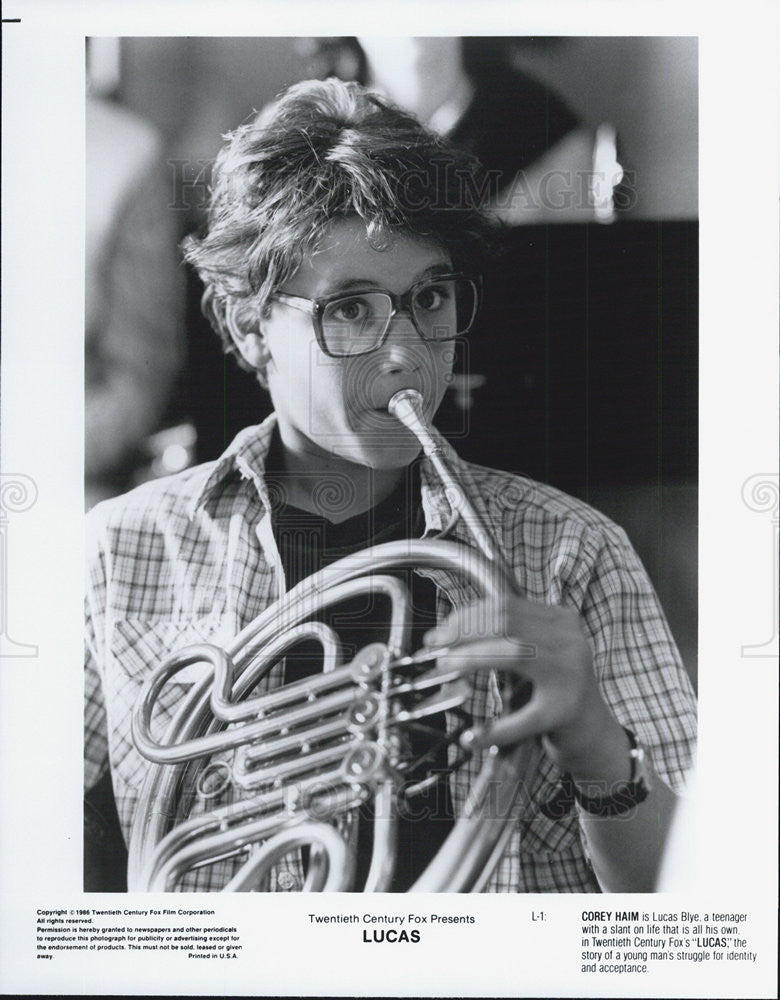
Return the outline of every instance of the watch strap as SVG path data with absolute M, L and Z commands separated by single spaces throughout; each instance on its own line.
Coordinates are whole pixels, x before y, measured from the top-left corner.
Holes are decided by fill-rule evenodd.
M 587 795 L 579 790 L 569 772 L 563 774 L 558 788 L 553 795 L 541 804 L 540 810 L 545 817 L 552 819 L 559 819 L 568 814 L 575 802 L 587 813 L 595 816 L 608 817 L 626 814 L 647 798 L 649 793 L 649 788 L 644 771 L 644 748 L 640 746 L 633 732 L 627 728 L 623 727 L 630 743 L 631 773 L 628 781 L 615 786 L 609 795 Z

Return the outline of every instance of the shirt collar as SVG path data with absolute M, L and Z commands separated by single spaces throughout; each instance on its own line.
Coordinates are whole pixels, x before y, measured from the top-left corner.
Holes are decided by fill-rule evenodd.
M 264 479 L 265 465 L 277 423 L 276 413 L 271 413 L 261 424 L 248 427 L 239 432 L 225 451 L 215 463 L 203 467 L 203 482 L 191 500 L 188 512 L 191 519 L 201 507 L 205 506 L 220 488 L 227 478 L 237 472 L 244 478 L 253 482 L 264 505 L 268 507 L 268 494 Z
M 190 501 L 188 512 L 191 518 L 217 493 L 227 479 L 236 472 L 253 483 L 265 509 L 269 508 L 268 492 L 264 477 L 267 458 L 277 424 L 276 414 L 272 413 L 261 424 L 243 428 L 216 462 L 203 467 L 203 482 Z M 421 503 L 425 521 L 425 536 L 442 531 L 451 520 L 453 511 L 441 482 L 429 458 L 423 457 L 420 468 Z M 445 452 L 449 466 L 466 486 L 473 485 L 468 466 L 434 428 L 433 435 Z M 455 532 L 460 535 L 458 520 Z

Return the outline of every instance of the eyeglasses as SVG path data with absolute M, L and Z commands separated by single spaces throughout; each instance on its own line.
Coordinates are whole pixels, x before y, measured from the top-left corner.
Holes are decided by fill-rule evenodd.
M 423 341 L 448 341 L 466 333 L 472 328 L 479 308 L 482 281 L 480 276 L 450 273 L 422 280 L 401 295 L 374 288 L 351 290 L 347 293 L 313 299 L 278 292 L 271 297 L 291 307 L 310 314 L 319 346 L 329 357 L 346 357 L 367 354 L 379 348 L 385 340 L 394 316 L 401 312 L 408 314 Z

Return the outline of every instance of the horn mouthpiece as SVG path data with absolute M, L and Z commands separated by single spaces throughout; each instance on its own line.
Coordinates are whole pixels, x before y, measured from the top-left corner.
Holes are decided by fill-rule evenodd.
M 388 402 L 388 411 L 409 429 L 420 441 L 426 454 L 431 455 L 437 447 L 425 418 L 423 408 L 423 397 L 418 390 L 411 388 L 405 388 L 395 393 Z
M 411 388 L 405 388 L 396 392 L 390 399 L 387 407 L 389 412 L 403 422 L 406 415 L 411 413 L 421 419 L 422 413 L 423 400 L 421 394 L 418 390 Z

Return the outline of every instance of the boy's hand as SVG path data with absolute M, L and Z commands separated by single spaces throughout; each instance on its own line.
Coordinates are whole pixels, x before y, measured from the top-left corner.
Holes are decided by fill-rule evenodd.
M 530 697 L 522 706 L 474 735 L 477 745 L 509 745 L 540 735 L 550 756 L 562 770 L 571 772 L 575 779 L 626 778 L 630 769 L 626 736 L 603 699 L 593 671 L 591 651 L 584 634 L 578 613 L 571 608 L 544 605 L 512 595 L 500 603 L 481 601 L 453 613 L 445 624 L 427 633 L 424 644 L 453 648 L 439 657 L 439 663 L 467 675 L 480 670 L 495 669 L 508 685 L 517 688 L 521 679 L 531 683 Z

